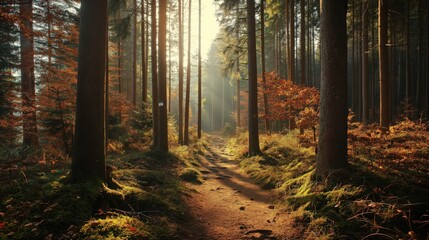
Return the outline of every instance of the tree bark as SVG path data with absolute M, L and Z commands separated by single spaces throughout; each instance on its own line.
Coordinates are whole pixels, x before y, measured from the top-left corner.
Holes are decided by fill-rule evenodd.
M 107 0 L 81 0 L 81 12 L 79 46 L 77 96 L 75 134 L 73 150 L 73 157 L 71 175 L 73 182 L 92 181 L 106 181 L 105 156 L 105 109 L 106 105 L 105 100 L 105 74 L 106 64 L 105 60 L 106 56 L 105 44 L 107 40 Z
M 167 15 L 167 0 L 159 0 L 159 38 L 158 36 L 159 44 L 159 82 L 158 80 L 159 88 L 159 101 L 158 105 L 159 109 L 159 149 L 163 152 L 168 152 L 168 128 L 167 105 L 167 91 L 166 87 L 167 79 L 167 63 L 166 54 L 167 50 L 166 45 L 167 41 L 166 37 Z
M 341 2 L 341 4 L 336 0 L 323 0 L 321 3 L 321 88 L 320 111 L 320 122 L 316 175 L 323 178 L 330 176 L 333 170 L 347 168 L 347 68 L 347 38 L 346 23 L 347 1 Z
M 153 148 L 159 148 L 159 117 L 158 104 L 159 100 L 158 93 L 158 86 L 157 51 L 157 38 L 156 40 L 157 32 L 157 28 L 156 5 L 156 0 L 151 0 L 151 50 L 152 72 L 152 103 L 153 125 Z
M 133 0 L 133 10 L 134 8 L 133 19 L 133 43 L 132 64 L 132 102 L 135 108 L 137 105 L 137 55 L 137 0 Z
M 145 35 L 146 30 L 145 15 L 145 7 L 144 0 L 141 0 L 141 46 L 142 70 L 142 81 L 141 86 L 142 102 L 145 103 L 143 107 L 147 107 L 145 105 L 147 102 L 147 69 L 146 52 L 147 48 L 145 46 Z
M 265 0 L 261 0 L 261 6 L 260 10 L 261 20 L 261 64 L 262 72 L 261 74 L 263 87 L 265 91 L 266 89 L 266 78 L 265 74 L 266 70 L 265 51 Z M 268 100 L 267 94 L 264 91 L 263 95 L 264 111 L 265 118 L 264 116 L 265 122 L 265 130 L 267 134 L 270 134 L 270 122 L 268 116 L 269 115 Z
M 23 112 L 23 145 L 35 148 L 39 148 L 38 136 L 37 121 L 35 97 L 34 56 L 34 48 L 33 25 L 33 1 L 29 0 L 19 5 L 20 15 L 22 22 L 20 34 L 21 58 L 21 96 Z
M 149 27 L 149 0 L 146 0 L 146 20 L 145 22 L 146 26 L 145 47 L 146 51 L 145 52 L 145 61 L 144 70 L 146 79 L 145 80 L 146 86 L 145 91 L 147 91 L 143 93 L 145 98 L 146 98 L 146 104 L 148 104 L 147 97 L 148 99 L 148 77 L 149 59 L 149 34 L 150 36 Z
M 389 126 L 390 122 L 390 113 L 389 106 L 390 108 L 389 97 L 389 82 L 388 59 L 388 50 L 387 46 L 388 28 L 387 22 L 388 12 L 388 0 L 378 0 L 379 14 L 378 18 L 379 26 L 378 30 L 379 42 L 379 57 L 380 95 L 380 127 L 386 130 Z
M 368 45 L 368 0 L 362 0 L 363 7 L 362 26 L 362 119 L 364 124 L 368 123 L 369 117 L 369 82 L 368 73 L 369 75 L 368 68 L 368 56 L 369 52 Z
M 191 65 L 191 50 L 190 52 L 191 44 L 191 12 L 192 0 L 189 0 L 188 21 L 188 39 L 187 60 L 187 67 L 186 86 L 185 107 L 185 113 L 184 134 L 184 145 L 188 145 L 189 143 L 189 125 L 190 105 L 190 95 Z
M 178 11 L 179 25 L 179 31 L 178 29 L 179 35 L 179 70 L 178 68 L 179 74 L 179 80 L 178 84 L 179 84 L 178 90 L 179 88 L 178 99 L 178 110 L 179 114 L 178 118 L 179 144 L 183 145 L 183 78 L 184 74 L 183 67 L 183 58 L 184 54 L 183 39 L 183 14 L 182 10 L 183 8 L 182 4 L 182 0 L 179 0 L 178 3 L 179 13 Z
M 306 33 L 305 35 L 306 27 L 306 22 L 305 15 L 306 17 L 305 10 L 305 0 L 301 0 L 300 4 L 301 20 L 300 39 L 300 57 L 301 77 L 301 84 L 305 87 L 307 83 L 306 80 Z
M 405 0 L 406 4 L 406 53 L 406 72 L 405 95 L 406 104 L 408 105 L 411 101 L 410 90 L 411 90 L 411 86 L 410 81 L 411 81 L 410 74 L 410 34 L 409 36 L 410 28 L 410 2 Z
M 198 43 L 198 91 L 198 127 L 197 132 L 199 140 L 201 137 L 201 127 L 202 121 L 201 123 L 202 105 L 202 90 L 201 86 L 202 74 L 201 55 L 201 7 L 201 0 L 199 0 L 199 22 Z
M 240 64 L 240 48 L 241 47 L 237 46 L 236 55 L 237 53 L 237 61 L 236 65 L 237 77 L 236 93 L 237 97 L 236 97 L 237 125 L 237 129 L 241 129 L 241 97 L 240 92 L 241 88 L 240 83 L 241 79 Z M 240 41 L 239 28 L 239 8 L 238 4 L 236 10 L 237 16 L 237 20 L 236 33 L 237 45 L 238 45 Z
M 248 122 L 249 140 L 248 138 L 249 146 L 249 156 L 252 156 L 260 154 L 259 142 L 258 123 L 258 113 L 257 90 L 257 65 L 256 42 L 256 32 L 255 28 L 256 24 L 255 17 L 255 0 L 247 0 L 247 20 L 248 42 L 248 71 L 249 83 Z
M 294 6 L 295 5 L 294 0 L 289 0 L 289 4 L 290 10 L 289 8 L 290 13 L 289 17 L 290 29 L 290 37 L 289 41 L 290 47 L 290 66 L 289 64 L 290 70 L 290 80 L 295 83 L 295 23 L 294 19 L 295 15 Z
M 171 112 L 172 85 L 172 63 L 171 59 L 172 53 L 172 47 L 171 49 L 172 43 L 172 30 L 173 32 L 171 21 L 171 15 L 168 15 L 168 25 L 169 29 L 168 40 L 168 114 L 172 113 Z

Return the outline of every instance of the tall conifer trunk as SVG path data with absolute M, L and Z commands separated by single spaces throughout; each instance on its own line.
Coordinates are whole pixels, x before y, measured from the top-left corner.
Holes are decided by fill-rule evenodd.
M 363 7 L 362 26 L 362 119 L 364 123 L 368 123 L 369 115 L 369 85 L 368 56 L 369 52 L 368 45 L 368 0 L 362 0 Z
M 178 5 L 179 31 L 178 29 L 179 37 L 179 70 L 178 68 L 179 73 L 179 77 L 178 83 L 179 85 L 178 90 L 179 88 L 178 99 L 178 110 L 179 114 L 178 118 L 179 144 L 183 144 L 183 78 L 184 74 L 183 67 L 183 58 L 184 54 L 183 41 L 183 4 L 182 0 L 178 0 Z
M 146 53 L 147 49 L 145 45 L 146 26 L 145 19 L 145 5 L 144 0 L 141 0 L 141 54 L 142 68 L 141 66 L 142 74 L 141 90 L 142 98 L 142 102 L 146 104 L 147 102 L 147 68 Z
M 261 0 L 261 6 L 260 10 L 261 20 L 261 63 L 262 73 L 261 72 L 262 79 L 262 83 L 265 91 L 266 89 L 266 78 L 265 73 L 266 69 L 265 52 L 265 4 L 265 0 Z M 264 91 L 263 96 L 264 111 L 265 119 L 265 130 L 268 135 L 270 132 L 270 122 L 268 116 L 269 112 L 268 105 L 268 98 L 266 93 Z
M 188 39 L 187 60 L 187 67 L 186 86 L 185 107 L 185 113 L 184 134 L 184 145 L 188 145 L 189 143 L 189 132 L 190 102 L 190 92 L 191 70 L 191 50 L 190 52 L 191 44 L 191 14 L 192 10 L 191 6 L 192 0 L 189 0 L 188 21 Z
M 197 122 L 198 128 L 197 130 L 198 138 L 201 138 L 201 125 L 202 101 L 202 91 L 201 87 L 202 74 L 201 55 L 201 0 L 199 0 L 199 13 L 198 11 L 199 18 L 198 22 L 199 20 L 198 43 L 198 124 Z
M 255 0 L 247 0 L 247 20 L 248 42 L 248 65 L 249 87 L 248 114 L 248 128 L 249 136 L 248 140 L 249 144 L 249 156 L 252 156 L 260 154 L 259 142 L 258 123 L 258 114 L 257 91 L 257 65 L 256 42 L 256 33 L 255 26 L 256 28 L 255 11 Z
M 75 136 L 73 148 L 73 156 L 71 176 L 73 182 L 92 181 L 106 181 L 105 158 L 105 110 L 106 106 L 105 87 L 106 51 L 105 46 L 107 39 L 107 0 L 81 0 L 81 7 L 80 33 L 79 42 L 78 71 Z
M 378 0 L 379 14 L 378 18 L 379 26 L 378 30 L 379 42 L 379 61 L 380 95 L 380 127 L 386 130 L 390 123 L 390 114 L 389 91 L 389 82 L 388 59 L 388 49 L 387 45 L 388 29 L 387 21 L 388 15 L 388 0 Z
M 337 0 L 322 0 L 321 6 L 321 84 L 319 132 L 318 151 L 317 158 L 316 175 L 323 178 L 330 176 L 333 170 L 341 169 L 347 167 L 347 117 L 348 113 L 347 106 L 347 38 L 346 23 L 347 1 L 339 3 Z
M 158 80 L 159 88 L 159 102 L 158 106 L 159 122 L 159 149 L 163 152 L 168 152 L 168 128 L 167 105 L 167 60 L 166 55 L 167 49 L 166 45 L 167 41 L 166 35 L 167 25 L 167 0 L 159 0 L 159 51 L 159 82 Z
M 39 146 L 38 137 L 37 121 L 35 97 L 35 86 L 34 63 L 34 47 L 33 24 L 33 0 L 29 0 L 19 4 L 20 16 L 22 22 L 20 35 L 21 57 L 21 96 L 23 112 L 23 145 L 30 146 L 36 148 Z
M 151 0 L 151 50 L 152 72 L 152 103 L 153 125 L 153 147 L 158 149 L 159 145 L 159 113 L 158 108 L 159 101 L 158 94 L 158 84 L 157 49 L 157 29 L 156 4 L 157 0 Z

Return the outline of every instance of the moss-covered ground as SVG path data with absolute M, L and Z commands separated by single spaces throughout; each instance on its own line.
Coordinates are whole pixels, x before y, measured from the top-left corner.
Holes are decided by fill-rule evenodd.
M 244 134 L 229 140 L 229 151 L 234 153 L 242 168 L 256 182 L 267 188 L 275 189 L 278 194 L 278 202 L 294 217 L 297 228 L 301 228 L 303 239 L 429 239 L 429 180 L 428 162 L 429 136 L 426 125 L 406 120 L 392 127 L 387 134 L 379 131 L 376 126 L 365 126 L 355 123 L 349 125 L 349 157 L 350 173 L 348 179 L 342 179 L 343 183 L 331 187 L 325 182 L 314 182 L 314 176 L 316 157 L 313 133 L 309 131 L 301 135 L 297 130 L 284 134 L 274 134 L 269 136 L 261 135 L 261 147 L 264 155 L 247 158 L 246 153 L 246 138 Z
M 198 182 L 200 175 L 195 155 L 203 149 L 203 141 L 197 141 L 191 146 L 172 146 L 169 155 L 138 146 L 120 151 L 113 150 L 109 155 L 107 162 L 117 186 L 110 188 L 105 184 L 99 183 L 73 184 L 69 183 L 69 165 L 47 167 L 34 164 L 30 167 L 20 166 L 16 173 L 1 179 L 0 190 L 0 239 L 181 239 L 182 231 L 180 225 L 186 217 L 187 208 L 182 200 L 187 194 L 188 190 L 183 186 L 182 181 Z M 120 146 L 113 141 L 110 150 L 115 146 Z

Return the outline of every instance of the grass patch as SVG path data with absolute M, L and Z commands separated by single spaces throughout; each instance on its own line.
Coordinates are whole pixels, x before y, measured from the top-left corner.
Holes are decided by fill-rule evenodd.
M 147 229 L 147 226 L 143 222 L 138 219 L 131 217 L 114 213 L 110 213 L 106 218 L 98 219 L 94 219 L 89 221 L 84 225 L 82 227 L 79 232 L 79 237 L 85 239 L 91 240 L 104 239 L 149 239 L 151 235 L 150 234 Z
M 429 189 L 420 183 L 427 181 L 428 175 L 418 170 L 422 164 L 417 159 L 411 162 L 402 163 L 390 169 L 385 169 L 392 164 L 388 159 L 402 158 L 411 154 L 417 158 L 426 156 L 425 146 L 415 150 L 409 146 L 421 145 L 421 140 L 424 134 L 413 132 L 405 133 L 396 126 L 391 129 L 399 135 L 385 137 L 388 142 L 374 132 L 370 134 L 360 134 L 361 126 L 356 126 L 353 131 L 359 131 L 359 134 L 350 134 L 350 138 L 355 140 L 349 146 L 351 154 L 349 158 L 351 176 L 343 185 L 329 186 L 325 183 L 318 183 L 313 181 L 316 159 L 313 147 L 309 144 L 301 144 L 303 136 L 294 131 L 286 135 L 275 134 L 261 137 L 261 147 L 265 155 L 247 158 L 243 152 L 238 146 L 245 146 L 246 142 L 244 136 L 239 136 L 229 142 L 229 149 L 235 149 L 235 155 L 244 171 L 259 184 L 265 187 L 274 188 L 279 195 L 278 201 L 284 204 L 294 218 L 297 227 L 302 226 L 302 239 L 361 239 L 368 236 L 378 239 L 384 237 L 395 239 L 427 239 L 429 230 L 428 223 L 429 219 L 428 215 Z M 403 145 L 398 145 L 400 150 L 389 147 L 392 139 L 399 139 Z M 372 148 L 370 142 L 371 135 L 376 143 L 383 147 Z
M 193 168 L 186 168 L 182 170 L 180 174 L 180 178 L 185 181 L 193 183 L 201 183 L 199 177 L 201 174 L 199 171 Z
M 26 169 L 21 178 L 0 185 L 0 239 L 146 239 L 170 239 L 174 236 L 180 235 L 180 229 L 177 223 L 183 220 L 186 208 L 182 200 L 186 191 L 182 184 L 177 172 L 178 166 L 191 164 L 193 155 L 178 157 L 174 153 L 164 154 L 157 151 L 148 151 L 142 152 L 133 151 L 124 154 L 112 155 L 106 160 L 113 170 L 112 175 L 119 185 L 114 190 L 103 184 L 68 184 L 68 171 L 60 170 L 47 171 L 43 169 Z

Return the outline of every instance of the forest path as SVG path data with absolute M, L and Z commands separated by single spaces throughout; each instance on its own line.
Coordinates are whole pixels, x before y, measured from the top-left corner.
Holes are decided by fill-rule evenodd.
M 257 185 L 253 184 L 246 175 L 241 172 L 237 162 L 230 159 L 232 156 L 227 154 L 224 140 L 220 137 L 216 136 L 209 136 L 209 141 L 208 153 L 201 156 L 201 166 L 200 170 L 203 174 L 203 183 L 198 185 L 196 184 L 189 184 L 190 188 L 196 190 L 188 197 L 187 201 L 192 219 L 188 226 L 189 228 L 189 239 L 219 240 L 260 239 L 291 239 L 293 228 L 291 219 L 286 213 L 279 210 L 273 205 L 274 195 L 272 191 L 262 189 Z

